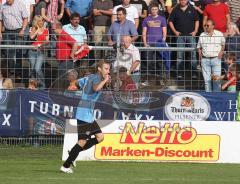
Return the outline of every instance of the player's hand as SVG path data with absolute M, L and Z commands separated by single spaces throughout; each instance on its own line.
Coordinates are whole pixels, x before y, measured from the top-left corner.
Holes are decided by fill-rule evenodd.
M 108 74 L 104 76 L 104 80 L 107 84 L 108 83 L 111 81 L 111 76 Z

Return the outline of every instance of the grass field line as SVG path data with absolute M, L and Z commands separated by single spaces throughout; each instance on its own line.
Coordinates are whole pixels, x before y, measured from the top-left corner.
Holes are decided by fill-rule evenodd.
M 229 178 L 227 179 L 216 179 L 190 178 L 163 178 L 159 177 L 159 178 L 137 178 L 124 178 L 127 180 L 131 179 L 130 180 L 135 182 L 140 181 L 176 181 L 195 182 L 200 181 L 203 182 L 240 182 L 240 179 L 233 179 L 229 180 Z M 62 177 L 48 177 L 36 178 L 36 180 L 45 180 L 43 181 L 52 180 L 74 180 L 79 181 L 80 178 L 81 180 L 82 181 L 119 181 L 119 178 L 117 178 L 95 177 L 87 178 L 79 176 L 80 177 L 72 177 L 72 174 L 67 174 L 61 173 L 66 176 Z M 34 181 L 34 178 L 24 177 L 17 177 L 17 180 L 27 180 Z M 1 181 L 2 179 L 9 180 L 16 180 L 16 177 L 5 177 L 1 178 L 0 176 Z

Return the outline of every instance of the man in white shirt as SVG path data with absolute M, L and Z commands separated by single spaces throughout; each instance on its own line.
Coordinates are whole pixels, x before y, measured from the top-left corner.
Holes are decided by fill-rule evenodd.
M 127 74 L 130 75 L 131 75 L 132 79 L 135 83 L 138 83 L 140 78 L 140 56 L 139 49 L 132 44 L 131 41 L 131 37 L 129 36 L 122 36 L 121 41 L 121 46 L 122 50 L 118 58 L 117 57 L 117 61 L 114 62 L 113 67 L 115 74 L 120 67 L 125 67 L 127 70 Z
M 139 16 L 137 8 L 130 4 L 130 0 L 122 0 L 122 4 L 114 7 L 113 9 L 112 22 L 116 21 L 117 17 L 117 9 L 120 7 L 122 7 L 126 9 L 127 13 L 127 14 L 126 18 L 131 21 L 135 24 L 136 28 L 138 28 L 139 24 Z
M 225 46 L 225 39 L 222 32 L 218 31 L 214 29 L 215 24 L 213 20 L 208 20 L 205 25 L 206 31 L 201 34 L 197 45 L 199 55 L 199 59 L 201 63 L 203 75 L 205 83 L 205 88 L 206 92 L 219 91 L 221 90 L 221 85 L 219 80 L 215 81 L 212 80 L 212 78 L 220 77 L 221 75 L 221 60 L 224 52 Z

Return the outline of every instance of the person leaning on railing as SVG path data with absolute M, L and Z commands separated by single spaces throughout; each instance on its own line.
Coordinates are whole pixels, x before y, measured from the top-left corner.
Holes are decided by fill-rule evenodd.
M 49 32 L 48 28 L 45 28 L 44 25 L 44 19 L 40 16 L 35 16 L 33 20 L 32 26 L 30 29 L 29 35 L 31 42 L 32 40 L 32 45 L 34 48 L 29 50 L 29 59 L 31 66 L 31 71 L 30 75 L 32 78 L 35 72 L 36 74 L 36 78 L 41 88 L 45 88 L 45 80 L 44 75 L 42 71 L 42 66 L 44 62 L 44 54 L 43 50 L 45 45 L 48 44 L 49 40 Z
M 113 6 L 113 2 L 110 0 L 94 0 L 93 3 L 93 26 L 94 36 L 93 34 L 94 42 L 95 46 L 107 45 L 107 35 L 109 28 L 111 24 L 111 19 Z M 102 51 L 95 51 L 94 54 L 95 59 L 99 59 L 103 58 L 104 54 L 104 51 L 100 50 Z
M 76 40 L 73 38 L 66 32 L 62 29 L 62 23 L 56 20 L 53 24 L 52 27 L 53 30 L 57 36 L 56 51 L 56 58 L 59 63 L 58 68 L 58 77 L 60 77 L 64 75 L 69 69 L 74 69 L 74 63 L 73 58 L 74 60 L 74 54 L 77 50 L 78 45 L 77 44 Z
M 7 2 L 3 4 L 0 8 L 0 40 L 3 39 L 3 44 L 8 45 L 20 45 L 24 44 L 22 42 L 25 30 L 28 23 L 28 15 L 27 10 L 25 6 L 22 1 L 18 0 L 8 0 Z M 8 72 L 15 75 L 13 76 L 20 79 L 22 76 L 22 49 L 18 49 L 15 48 L 11 49 L 7 49 L 5 53 L 4 53 L 7 58 L 6 57 Z M 2 28 L 4 25 L 5 31 L 4 29 L 4 34 L 2 34 Z
M 169 18 L 169 25 L 172 31 L 175 35 L 177 40 L 177 47 L 193 47 L 193 49 L 196 45 L 196 35 L 198 31 L 199 25 L 199 17 L 197 11 L 190 5 L 189 4 L 188 0 L 179 0 L 179 3 L 172 11 Z M 184 58 L 184 52 L 182 51 L 178 51 L 177 54 L 177 75 L 178 79 L 182 79 L 186 69 L 184 64 L 183 66 Z M 191 55 L 191 69 L 192 77 L 193 79 L 197 79 L 197 67 L 196 52 L 192 50 Z
M 143 33 L 142 37 L 143 39 L 144 47 L 168 47 L 167 42 L 166 44 L 167 30 L 167 26 L 166 19 L 165 17 L 158 14 L 159 10 L 158 5 L 153 3 L 151 9 L 150 7 L 151 14 L 146 18 L 144 20 L 142 24 L 143 29 Z M 158 75 L 158 79 L 156 82 L 161 81 L 159 80 L 163 79 L 163 75 L 165 72 L 166 78 L 168 81 L 170 78 L 170 63 L 171 65 L 170 56 L 170 51 L 148 51 L 147 54 L 147 59 L 144 63 L 143 71 L 146 71 L 148 75 Z M 164 65 L 166 69 L 162 68 L 161 69 L 162 63 L 158 59 L 157 54 L 159 54 L 163 60 Z

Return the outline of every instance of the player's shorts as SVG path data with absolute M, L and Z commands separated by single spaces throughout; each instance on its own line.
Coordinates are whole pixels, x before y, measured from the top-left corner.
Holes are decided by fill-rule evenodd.
M 92 134 L 93 135 L 98 134 L 98 133 L 102 133 L 102 132 L 99 126 L 95 120 L 93 123 L 89 123 L 79 120 L 77 120 L 78 134 L 78 140 L 85 140 L 90 138 Z

